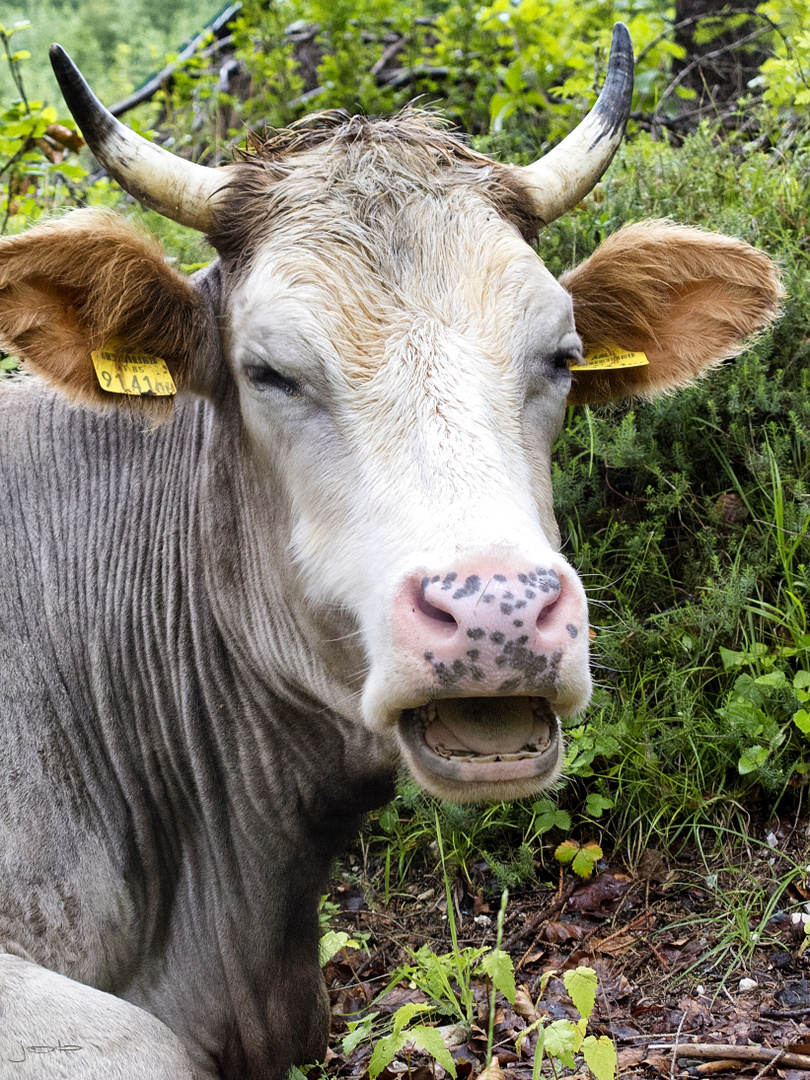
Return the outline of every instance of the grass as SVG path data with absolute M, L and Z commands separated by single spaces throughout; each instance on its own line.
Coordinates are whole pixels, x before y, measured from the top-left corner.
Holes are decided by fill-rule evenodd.
M 602 236 L 628 221 L 661 216 L 733 233 L 768 250 L 782 268 L 787 294 L 783 319 L 739 357 L 688 390 L 650 405 L 627 403 L 570 411 L 554 455 L 555 508 L 569 554 L 592 597 L 594 671 L 598 689 L 584 719 L 568 723 L 567 779 L 557 796 L 577 839 L 601 837 L 631 853 L 652 842 L 671 847 L 714 829 L 720 847 L 777 812 L 801 807 L 810 757 L 808 738 L 791 719 L 802 703 L 789 683 L 810 664 L 806 609 L 810 603 L 810 398 L 810 157 L 806 150 L 790 156 L 749 151 L 732 140 L 720 142 L 707 127 L 676 149 L 643 137 L 625 146 L 601 191 L 543 233 L 538 250 L 555 273 L 588 255 Z M 566 829 L 537 833 L 533 803 L 478 810 L 443 809 L 442 825 L 449 856 L 464 868 L 484 851 L 505 884 L 510 874 L 526 874 L 530 855 L 542 873 L 545 843 L 556 844 Z M 399 795 L 396 828 L 376 837 L 393 846 L 388 859 L 401 873 L 431 839 L 429 803 L 406 786 Z M 786 677 L 783 687 L 745 684 L 742 674 L 756 680 L 764 670 L 729 668 L 723 653 L 761 650 Z M 613 804 L 597 820 L 587 814 L 587 797 L 598 793 Z

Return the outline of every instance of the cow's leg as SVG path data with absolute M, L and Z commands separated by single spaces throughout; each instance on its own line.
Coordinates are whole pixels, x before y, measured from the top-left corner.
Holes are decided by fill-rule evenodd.
M 161 1021 L 134 1005 L 50 971 L 14 955 L 0 953 L 0 1080 L 159 1080 L 201 1080 L 216 1076 L 216 1072 L 204 1073 L 194 1066 L 180 1041 Z

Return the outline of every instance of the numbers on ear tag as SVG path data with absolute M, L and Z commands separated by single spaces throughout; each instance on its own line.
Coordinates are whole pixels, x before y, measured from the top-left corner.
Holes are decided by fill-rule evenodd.
M 113 342 L 106 345 L 100 350 L 90 352 L 99 384 L 104 391 L 132 396 L 174 396 L 178 391 L 165 360 L 150 355 L 137 348 L 124 347 Z
M 571 369 L 574 372 L 623 368 L 627 368 L 648 365 L 649 361 L 645 353 L 621 348 L 612 343 L 591 348 L 586 352 L 583 364 L 573 365 Z

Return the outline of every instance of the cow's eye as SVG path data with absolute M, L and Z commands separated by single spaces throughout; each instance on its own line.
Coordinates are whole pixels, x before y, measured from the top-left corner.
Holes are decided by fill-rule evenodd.
M 249 365 L 245 370 L 248 378 L 253 386 L 261 390 L 277 390 L 291 397 L 296 396 L 301 392 L 297 383 L 283 376 L 270 367 L 262 364 Z
M 551 355 L 548 360 L 549 365 L 556 371 L 568 371 L 571 366 L 578 364 L 579 358 L 569 350 L 559 350 Z

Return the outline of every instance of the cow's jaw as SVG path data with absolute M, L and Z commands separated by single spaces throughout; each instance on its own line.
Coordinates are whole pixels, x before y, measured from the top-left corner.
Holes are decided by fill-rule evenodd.
M 423 706 L 403 711 L 396 727 L 403 756 L 411 772 L 425 788 L 457 800 L 503 798 L 514 789 L 547 787 L 559 773 L 561 758 L 560 724 L 547 699 L 535 697 L 501 698 L 476 698 L 440 699 Z

